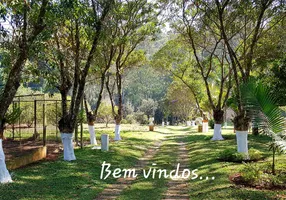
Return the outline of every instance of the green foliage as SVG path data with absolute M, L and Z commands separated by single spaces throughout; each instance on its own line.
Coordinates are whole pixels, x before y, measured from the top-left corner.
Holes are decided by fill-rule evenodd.
M 22 112 L 22 109 L 19 107 L 14 107 L 14 109 L 12 109 L 8 110 L 8 111 L 5 116 L 5 122 L 9 124 L 13 124 L 16 123 L 20 116 Z
M 236 149 L 230 148 L 232 149 L 226 149 L 218 153 L 218 159 L 221 160 L 231 162 L 235 162 L 250 161 L 257 161 L 261 159 L 262 159 L 262 152 L 253 148 L 250 148 L 248 153 L 248 157 L 246 154 L 242 153 L 238 153 Z
M 136 109 L 141 105 L 142 99 L 146 99 L 150 98 L 156 101 L 160 101 L 165 95 L 167 89 L 171 81 L 171 77 L 163 71 L 156 70 L 149 66 L 148 64 L 143 67 L 130 69 L 130 70 L 126 72 L 126 75 L 124 79 L 125 84 L 124 91 L 124 96 L 127 101 L 131 103 L 134 108 Z
M 143 124 L 148 124 L 149 123 L 147 115 L 146 115 L 142 112 L 136 112 L 135 114 L 135 118 L 138 123 Z
M 213 119 L 210 119 L 208 122 L 211 129 L 214 129 L 214 126 L 215 124 Z
M 262 173 L 261 168 L 257 165 L 253 163 L 244 163 L 244 167 L 240 172 L 242 175 L 242 179 L 247 183 L 253 185 L 258 183 L 261 177 Z
M 183 120 L 187 120 L 188 118 L 192 118 L 195 116 L 199 114 L 194 95 L 190 89 L 183 83 L 179 80 L 176 80 L 169 86 L 166 97 L 168 102 L 167 103 L 167 108 L 172 115 L 178 117 Z
M 134 114 L 130 114 L 126 116 L 126 122 L 129 124 L 135 124 L 136 122 L 136 118 Z
M 152 99 L 143 99 L 141 103 L 141 105 L 138 109 L 139 111 L 144 113 L 145 115 L 150 116 L 148 117 L 154 116 L 155 112 L 156 108 L 157 110 L 158 104 L 158 103 Z
M 56 126 L 58 125 L 58 121 L 59 121 L 62 114 L 61 110 L 61 106 L 59 102 L 57 106 L 56 103 L 52 103 L 46 106 L 46 111 L 47 123 Z
M 263 155 L 262 157 L 262 152 L 256 149 L 252 148 L 250 148 L 248 152 L 249 156 L 249 159 L 252 161 L 257 161 L 261 159 L 262 159 Z
M 271 69 L 272 74 L 269 76 L 271 77 L 266 80 L 270 81 L 270 86 L 271 90 L 270 92 L 274 95 L 275 95 L 277 99 L 277 103 L 280 105 L 286 105 L 285 98 L 286 100 L 286 57 L 274 63 L 274 65 Z
M 270 89 L 266 87 L 261 83 L 256 83 L 252 80 L 241 86 L 242 96 L 244 105 L 253 121 L 260 129 L 264 131 L 265 134 L 272 136 L 272 131 L 274 134 L 284 131 L 284 126 L 285 120 L 282 115 L 282 111 L 277 105 L 277 99 L 274 95 L 270 93 Z
M 121 124 L 128 124 L 128 121 L 126 119 L 122 119 L 121 122 Z
M 275 154 L 280 147 L 284 151 L 286 148 L 286 142 L 284 136 L 280 136 L 285 134 L 285 120 L 280 109 L 277 104 L 277 99 L 275 94 L 271 93 L 271 90 L 261 83 L 256 83 L 252 80 L 249 81 L 241 86 L 242 98 L 244 105 L 252 119 L 253 123 L 261 130 L 266 134 L 272 137 L 272 146 L 271 144 L 273 156 L 272 163 L 272 173 L 275 174 Z
M 97 119 L 106 123 L 106 126 L 108 126 L 108 123 L 113 120 L 112 106 L 109 104 L 105 102 L 102 102 L 100 105 L 98 112 L 98 114 Z
M 134 108 L 132 104 L 128 101 L 127 104 L 126 102 L 123 108 L 123 117 L 127 117 L 126 116 L 134 114 Z
M 239 153 L 234 149 L 226 149 L 222 151 L 218 154 L 218 159 L 220 160 L 232 162 L 240 162 L 244 160 L 245 160 L 246 157 L 245 154 Z
M 253 186 L 258 186 L 266 188 L 271 188 L 276 187 L 281 188 L 285 188 L 286 173 L 283 173 L 275 175 L 266 172 L 264 168 L 254 163 L 244 163 L 244 166 L 240 171 L 242 179 L 246 184 Z

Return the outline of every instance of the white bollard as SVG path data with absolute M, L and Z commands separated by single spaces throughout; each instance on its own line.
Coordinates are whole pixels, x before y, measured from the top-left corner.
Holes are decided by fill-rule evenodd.
M 208 121 L 205 122 L 204 121 L 202 127 L 203 125 L 202 130 L 203 133 L 207 133 L 208 131 Z
M 107 134 L 102 134 L 101 137 L 101 150 L 104 151 L 109 151 L 109 135 Z
M 164 127 L 165 123 L 163 121 L 162 123 L 162 127 Z

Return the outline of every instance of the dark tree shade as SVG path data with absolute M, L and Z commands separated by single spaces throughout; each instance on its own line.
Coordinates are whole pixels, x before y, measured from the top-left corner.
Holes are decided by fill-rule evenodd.
M 278 102 L 280 106 L 285 106 L 286 104 L 286 58 L 283 59 L 276 63 L 275 64 L 271 71 L 272 71 L 274 77 L 273 78 L 271 83 L 272 93 L 275 93 L 278 99 Z

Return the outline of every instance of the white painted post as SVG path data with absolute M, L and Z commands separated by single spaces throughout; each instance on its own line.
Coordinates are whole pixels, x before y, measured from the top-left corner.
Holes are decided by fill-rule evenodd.
M 191 122 L 191 126 L 195 126 L 196 124 L 195 125 L 195 120 L 192 120 Z
M 109 135 L 107 134 L 102 134 L 101 137 L 101 150 L 104 151 L 109 151 Z
M 5 161 L 5 157 L 4 152 L 2 146 L 2 139 L 0 139 L 0 183 L 5 183 L 12 182 L 11 176 L 10 175 L 7 169 Z
M 88 125 L 90 136 L 90 144 L 93 145 L 97 145 L 97 143 L 96 138 L 94 125 Z
M 221 124 L 215 124 L 214 127 L 214 132 L 213 136 L 211 140 L 224 140 L 223 136 L 222 138 L 221 129 Z
M 71 133 L 61 133 L 61 137 L 64 149 L 64 160 L 69 161 L 76 160 L 75 153 L 74 155 L 73 139 L 73 134 Z
M 203 133 L 207 133 L 208 131 L 208 121 L 203 121 L 202 125 L 203 127 L 202 126 L 202 131 Z
M 248 154 L 248 138 L 247 140 L 248 135 L 248 131 L 240 131 L 236 130 L 237 147 L 237 150 L 238 152 Z

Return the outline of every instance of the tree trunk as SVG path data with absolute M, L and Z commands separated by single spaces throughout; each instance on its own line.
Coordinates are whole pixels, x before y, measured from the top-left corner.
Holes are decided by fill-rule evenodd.
M 5 124 L 4 120 L 0 120 L 0 139 L 5 140 L 4 132 L 5 130 L 5 126 L 4 128 Z
M 115 129 L 115 139 L 113 140 L 117 141 L 122 140 L 120 134 L 120 130 L 121 120 L 119 116 L 117 115 L 115 120 L 116 124 Z
M 95 132 L 94 124 L 96 117 L 92 112 L 93 111 L 89 110 L 89 106 L 87 101 L 84 95 L 84 103 L 86 114 L 88 126 L 90 137 L 90 144 L 93 145 L 97 145 L 96 137 Z
M 237 146 L 237 151 L 245 154 L 248 155 L 248 138 L 247 140 L 248 134 L 249 118 L 246 117 L 246 115 L 240 114 L 235 117 L 233 123 L 234 121 L 234 126 L 236 134 Z
M 221 109 L 214 109 L 213 111 L 213 115 L 215 123 L 214 128 L 214 132 L 213 136 L 211 140 L 224 140 L 223 136 L 222 138 L 221 130 L 221 126 L 223 122 L 224 111 Z
M 62 132 L 61 133 L 61 137 L 64 148 L 64 160 L 69 161 L 76 160 L 76 158 L 74 153 L 73 140 L 73 133 L 71 132 L 66 133 Z
M 247 140 L 248 135 L 248 131 L 240 131 L 236 130 L 237 147 L 237 150 L 239 153 L 243 153 L 248 154 L 248 138 Z
M 0 183 L 5 183 L 12 182 L 11 176 L 10 175 L 7 169 L 5 162 L 5 157 L 2 145 L 2 139 L 0 139 Z
M 239 115 L 235 116 L 233 121 L 235 130 L 242 131 L 248 131 L 249 123 L 249 118 L 245 116 L 247 115 L 242 114 L 237 114 Z
M 90 144 L 93 145 L 97 145 L 96 136 L 95 131 L 94 124 L 89 123 L 88 125 L 90 136 Z

